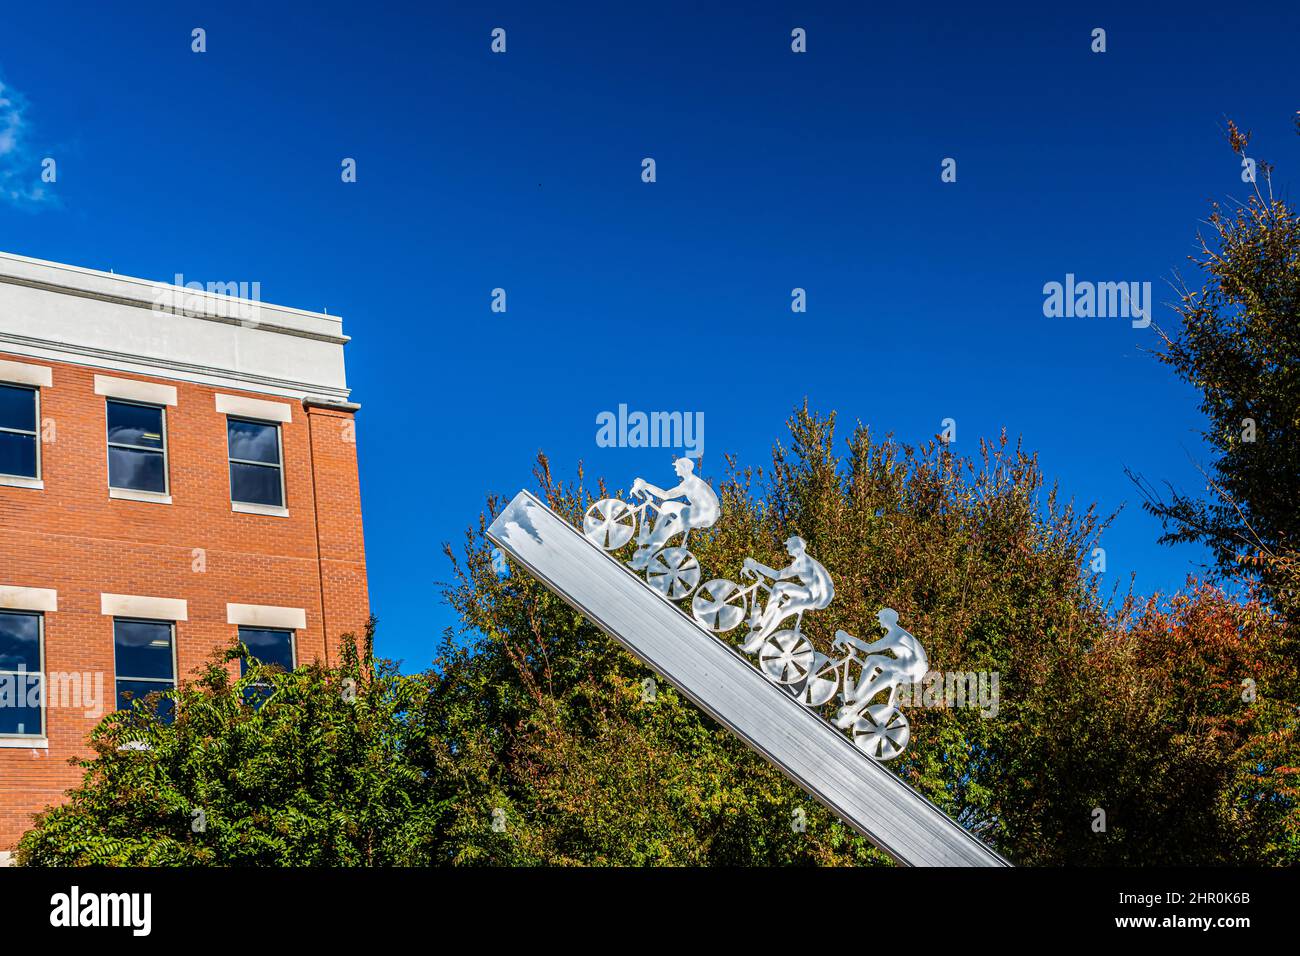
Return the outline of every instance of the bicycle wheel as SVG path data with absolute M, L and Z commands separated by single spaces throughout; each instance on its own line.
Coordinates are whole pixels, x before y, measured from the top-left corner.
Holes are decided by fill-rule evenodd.
M 854 744 L 870 756 L 882 761 L 888 761 L 903 751 L 910 739 L 910 725 L 906 716 L 896 707 L 886 704 L 878 704 L 864 709 L 850 729 Z
M 730 631 L 740 624 L 747 612 L 746 596 L 741 586 L 727 579 L 712 579 L 697 589 L 692 600 L 692 613 L 696 621 L 708 630 L 717 633 Z
M 814 652 L 812 665 L 806 681 L 798 687 L 794 695 L 799 702 L 805 706 L 812 707 L 822 706 L 834 698 L 839 686 L 840 675 L 838 668 L 840 663 L 819 652 Z
M 670 600 L 676 601 L 685 598 L 695 589 L 700 577 L 700 566 L 694 555 L 683 547 L 671 547 L 657 552 L 650 560 L 646 569 L 647 580 L 651 587 Z
M 804 680 L 811 672 L 816 653 L 811 642 L 800 633 L 792 630 L 782 630 L 765 638 L 759 652 L 759 666 L 770 679 L 781 685 L 794 685 Z
M 597 546 L 606 551 L 616 550 L 628 542 L 636 531 L 637 521 L 636 515 L 628 504 L 619 499 L 607 498 L 593 503 L 584 515 L 583 524 L 583 532 L 585 537 Z

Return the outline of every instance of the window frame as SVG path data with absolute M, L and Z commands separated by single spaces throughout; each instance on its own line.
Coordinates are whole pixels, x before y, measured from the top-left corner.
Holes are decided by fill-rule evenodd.
M 284 633 L 288 634 L 290 655 L 291 670 L 296 669 L 297 663 L 297 654 L 296 629 L 277 627 L 257 627 L 249 625 L 236 625 L 238 641 L 247 649 L 247 645 L 243 638 L 243 630 Z M 264 680 L 256 680 L 247 685 L 244 697 L 245 702 L 258 709 L 273 696 L 272 684 Z M 249 656 L 241 655 L 239 680 L 245 678 Z M 258 693 L 249 693 L 254 688 L 266 694 L 254 704 L 254 700 L 258 697 Z
M 176 690 L 177 686 L 178 660 L 177 635 L 177 622 L 165 620 L 125 616 L 113 616 L 113 653 L 114 675 L 113 679 L 114 701 L 114 712 L 129 709 L 120 707 L 120 692 L 118 688 L 119 681 L 124 680 L 146 683 L 167 684 L 168 682 L 160 678 L 137 677 L 121 674 L 118 667 L 116 629 L 118 622 L 151 624 L 155 625 L 162 624 L 167 625 L 170 633 L 172 678 L 168 689 Z
M 40 686 L 40 733 L 8 733 L 0 730 L 0 740 L 47 740 L 47 691 L 45 645 L 45 616 L 44 612 L 15 609 L 0 609 L 0 614 L 8 614 L 16 616 L 35 616 L 38 621 L 39 669 L 38 674 Z M 8 675 L 31 674 L 31 671 L 20 671 L 0 669 L 0 675 Z
M 26 390 L 33 392 L 34 430 L 30 432 L 0 426 L 0 433 L 26 435 L 33 437 L 35 446 L 35 475 L 18 475 L 0 471 L 0 477 L 36 481 L 41 481 L 43 470 L 41 434 L 40 430 L 41 416 L 41 387 L 24 383 L 5 381 L 0 381 L 0 385 L 11 388 Z
M 170 476 L 169 438 L 166 405 L 108 396 L 105 400 L 106 478 L 109 490 L 161 498 L 165 498 L 171 495 Z M 108 407 L 113 403 L 159 410 L 160 415 L 162 448 L 158 449 L 112 441 L 108 438 L 109 430 Z M 159 491 L 120 487 L 112 485 L 111 468 L 111 451 L 114 447 L 154 453 L 161 452 L 163 460 L 164 489 Z
M 260 419 L 248 416 L 226 413 L 227 472 L 231 504 L 259 508 L 288 509 L 287 492 L 285 481 L 285 467 L 282 423 Z M 229 439 L 230 431 L 229 426 L 231 421 L 241 422 L 274 428 L 276 433 L 278 463 L 274 465 L 264 462 L 232 458 Z M 280 500 L 278 505 L 236 499 L 234 495 L 233 464 L 240 464 L 266 468 L 275 468 L 279 472 Z
M 260 627 L 249 625 L 237 625 L 237 637 L 241 644 L 247 647 L 242 635 L 245 630 L 255 631 L 285 633 L 289 636 L 289 643 L 291 670 L 297 668 L 297 652 L 296 629 L 280 627 Z M 248 657 L 241 655 L 241 677 L 245 675 L 243 671 Z

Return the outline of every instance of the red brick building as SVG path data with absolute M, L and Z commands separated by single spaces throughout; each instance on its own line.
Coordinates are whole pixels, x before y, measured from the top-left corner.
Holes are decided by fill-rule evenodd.
M 338 317 L 261 304 L 258 284 L 166 285 L 0 253 L 0 851 L 10 851 L 37 812 L 81 780 L 67 758 L 88 753 L 85 737 L 102 715 L 138 695 L 186 679 L 195 667 L 240 634 L 262 659 L 297 664 L 316 659 L 334 662 L 341 634 L 362 632 L 369 612 L 352 403 L 344 379 L 342 326 Z

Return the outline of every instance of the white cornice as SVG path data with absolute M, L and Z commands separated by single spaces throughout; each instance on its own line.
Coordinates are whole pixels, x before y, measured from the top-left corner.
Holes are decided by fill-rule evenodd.
M 0 252 L 0 352 L 73 363 L 98 369 L 139 374 L 300 399 L 313 394 L 340 401 L 348 398 L 342 347 L 348 342 L 339 318 L 206 291 L 153 282 Z
M 244 324 L 241 319 L 224 315 L 232 306 L 252 308 L 268 314 L 268 318 L 258 320 L 257 327 L 266 331 L 344 344 L 350 339 L 342 333 L 342 320 L 340 316 L 307 311 L 260 301 L 180 287 L 171 283 L 148 280 L 22 256 L 0 251 L 0 283 L 18 285 L 154 311 L 164 311 L 191 318 L 237 325 Z M 176 298 L 204 306 L 201 308 L 176 308 L 158 305 L 160 292 L 169 292 Z

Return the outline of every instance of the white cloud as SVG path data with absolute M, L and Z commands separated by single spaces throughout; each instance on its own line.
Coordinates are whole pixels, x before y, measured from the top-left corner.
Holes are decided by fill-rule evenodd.
M 0 81 L 0 199 L 19 206 L 28 206 L 48 201 L 54 198 L 41 179 L 42 157 L 38 157 L 28 142 L 30 123 L 27 117 L 28 103 L 20 92 Z

